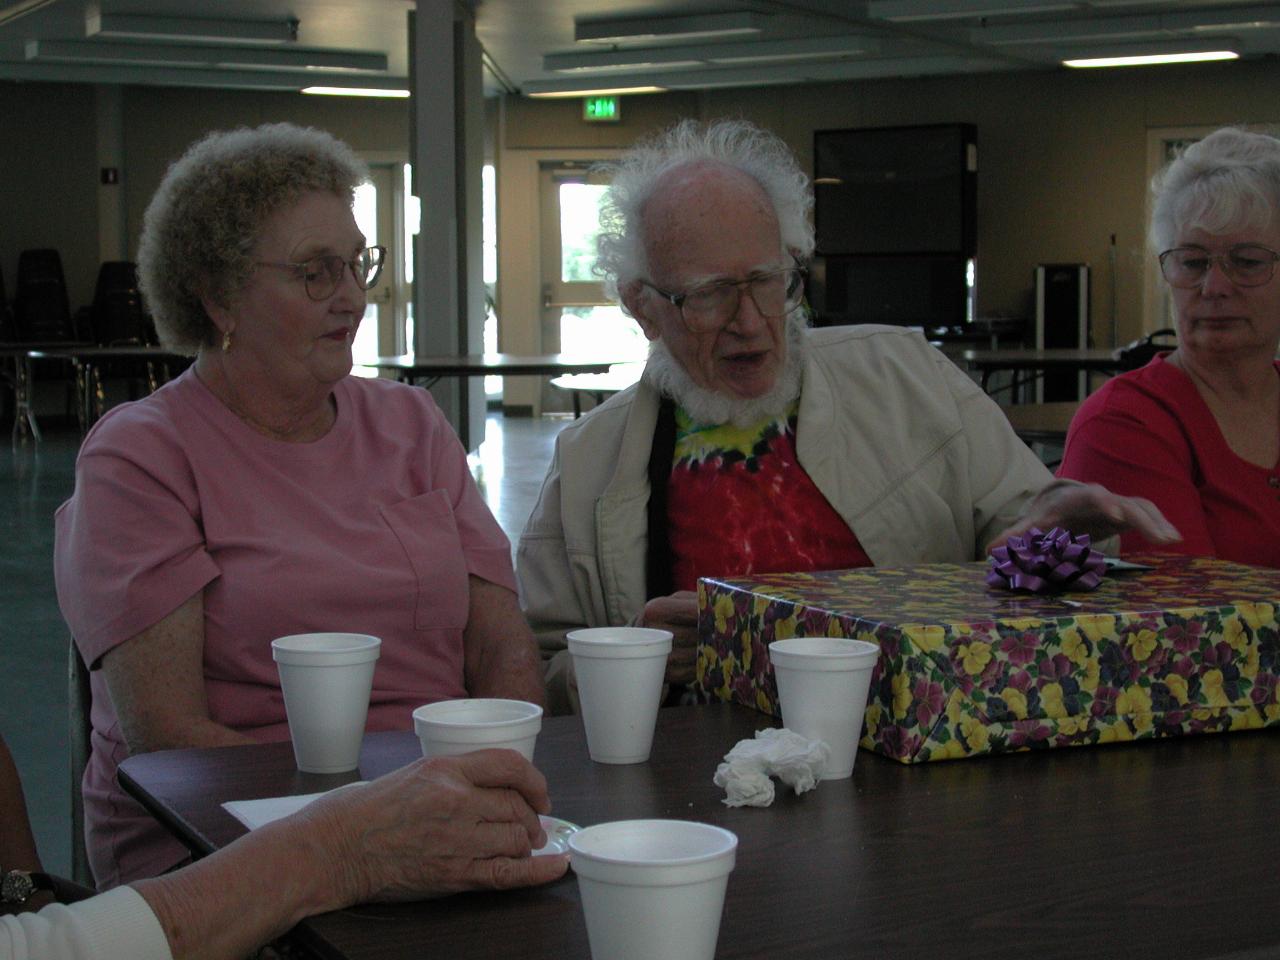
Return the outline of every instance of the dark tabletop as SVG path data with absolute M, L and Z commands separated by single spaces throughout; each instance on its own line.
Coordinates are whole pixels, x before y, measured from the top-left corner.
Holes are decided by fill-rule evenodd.
M 382 356 L 360 365 L 395 371 L 407 376 L 542 375 L 555 375 L 573 373 L 605 373 L 616 360 L 582 360 L 560 354 L 520 355 L 501 353 L 487 353 L 455 356 L 440 355 L 436 356 L 406 354 L 395 356 Z
M 727 808 L 711 776 L 725 751 L 772 720 L 743 708 L 718 705 L 661 710 L 652 758 L 645 764 L 609 767 L 589 761 L 579 718 L 548 718 L 539 737 L 535 760 L 548 778 L 555 815 L 583 825 L 641 816 L 710 821 L 739 836 L 738 864 L 730 879 L 717 956 L 721 958 L 967 958 L 1025 960 L 1193 960 L 1280 957 L 1280 833 L 1280 738 L 1273 730 L 995 756 L 910 766 L 860 751 L 852 780 L 827 782 L 798 798 L 783 786 L 771 808 Z M 433 902 L 358 907 L 304 921 L 296 936 L 321 956 L 359 958 L 588 958 L 589 954 L 576 883 L 571 876 L 548 887 L 500 894 L 468 894 Z M 288 742 L 271 745 L 163 752 L 129 758 L 120 767 L 121 782 L 199 852 L 221 847 L 245 831 L 220 805 L 221 801 L 314 792 L 358 778 L 298 774 Z M 419 756 L 418 740 L 408 732 L 368 735 L 358 777 L 375 777 Z

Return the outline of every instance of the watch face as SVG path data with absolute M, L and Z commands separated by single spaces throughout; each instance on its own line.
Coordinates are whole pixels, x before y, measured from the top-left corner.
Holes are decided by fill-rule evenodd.
M 0 882 L 0 901 L 20 904 L 26 901 L 34 891 L 35 886 L 29 874 L 23 871 L 13 870 L 5 874 Z

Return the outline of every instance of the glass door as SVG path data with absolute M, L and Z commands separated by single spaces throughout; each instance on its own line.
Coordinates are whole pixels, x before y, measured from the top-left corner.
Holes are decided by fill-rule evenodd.
M 362 376 L 377 376 L 376 368 L 358 366 L 379 356 L 399 354 L 410 350 L 413 342 L 412 311 L 412 239 L 419 221 L 416 207 L 417 199 L 408 193 L 408 164 L 370 164 L 371 180 L 356 189 L 354 207 L 355 218 L 369 245 L 384 245 L 387 250 L 383 271 L 378 283 L 368 294 L 366 311 L 353 343 L 354 374 Z
M 568 356 L 642 361 L 647 356 L 647 343 L 637 323 L 605 297 L 601 280 L 594 272 L 600 205 L 608 184 L 588 173 L 589 162 L 547 166 L 542 171 L 543 249 L 542 278 L 544 317 L 543 342 L 549 352 L 560 352 Z

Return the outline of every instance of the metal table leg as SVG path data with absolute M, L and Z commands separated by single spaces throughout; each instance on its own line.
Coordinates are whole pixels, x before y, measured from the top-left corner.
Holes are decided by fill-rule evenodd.
M 38 443 L 42 438 L 32 403 L 33 374 L 30 358 L 23 356 L 14 356 L 14 389 L 15 401 L 13 439 L 15 443 L 29 431 L 34 441 Z

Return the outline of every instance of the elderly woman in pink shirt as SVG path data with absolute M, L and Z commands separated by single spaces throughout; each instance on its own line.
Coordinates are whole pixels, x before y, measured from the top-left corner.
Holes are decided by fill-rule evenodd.
M 383 640 L 368 715 L 368 730 L 409 729 L 412 709 L 428 701 L 469 696 L 502 696 L 542 702 L 538 650 L 517 606 L 509 544 L 473 485 L 459 441 L 426 391 L 380 380 L 351 377 L 351 344 L 385 251 L 368 246 L 352 215 L 353 190 L 368 174 L 350 148 L 321 131 L 279 124 L 209 135 L 171 166 L 146 213 L 139 251 L 140 282 L 164 344 L 195 356 L 193 367 L 148 398 L 110 410 L 85 439 L 77 464 L 75 493 L 56 516 L 55 568 L 60 606 L 93 677 L 93 754 L 83 783 L 90 859 L 98 885 L 107 887 L 169 870 L 187 855 L 115 782 L 116 765 L 134 752 L 288 739 L 287 720 L 269 642 L 282 634 L 334 630 L 374 634 Z

